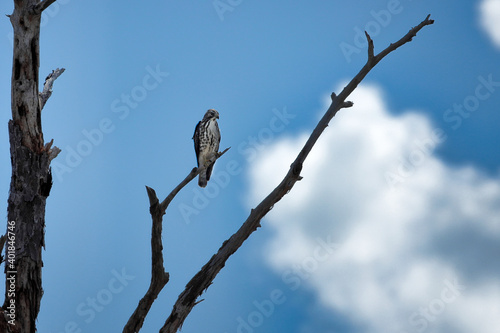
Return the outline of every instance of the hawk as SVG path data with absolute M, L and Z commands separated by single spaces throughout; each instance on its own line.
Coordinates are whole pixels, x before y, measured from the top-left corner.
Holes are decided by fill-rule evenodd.
M 214 163 L 208 165 L 209 161 L 218 153 L 219 145 L 221 137 L 217 122 L 219 115 L 218 111 L 210 108 L 205 114 L 202 120 L 196 125 L 193 137 L 198 166 L 199 167 L 205 166 L 206 170 L 200 173 L 198 183 L 201 188 L 206 187 L 207 183 L 211 175 Z

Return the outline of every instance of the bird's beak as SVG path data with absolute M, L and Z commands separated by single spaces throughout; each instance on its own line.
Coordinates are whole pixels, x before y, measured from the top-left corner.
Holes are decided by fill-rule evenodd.
M 219 115 L 217 115 L 216 118 L 219 119 Z

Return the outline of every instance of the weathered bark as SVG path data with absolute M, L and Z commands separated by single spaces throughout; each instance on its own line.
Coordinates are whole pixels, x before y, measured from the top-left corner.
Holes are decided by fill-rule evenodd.
M 10 18 L 14 32 L 13 64 L 11 86 L 11 99 L 12 119 L 8 123 L 12 171 L 8 202 L 8 218 L 6 262 L 5 266 L 6 282 L 5 300 L 2 309 L 4 315 L 0 315 L 0 332 L 11 332 L 34 333 L 36 329 L 36 319 L 39 312 L 41 299 L 43 294 L 42 283 L 42 248 L 44 244 L 45 214 L 45 206 L 52 184 L 52 176 L 50 170 L 50 160 L 54 158 L 60 150 L 56 147 L 51 148 L 52 142 L 44 145 L 41 121 L 41 111 L 49 95 L 48 90 L 44 96 L 40 96 L 38 88 L 39 74 L 39 41 L 41 12 L 55 0 L 14 0 L 14 11 Z
M 42 259 L 42 248 L 44 244 L 45 212 L 45 204 L 52 185 L 52 178 L 49 167 L 49 156 L 47 152 L 36 153 L 22 144 L 23 133 L 12 119 L 9 123 L 9 133 L 11 145 L 12 176 L 8 201 L 8 221 L 14 221 L 14 227 L 8 235 L 14 235 L 14 240 L 11 244 L 15 247 L 15 260 L 6 262 L 5 271 L 7 276 L 5 302 L 3 308 L 9 315 L 9 321 L 15 318 L 14 325 L 9 325 L 13 332 L 35 332 L 35 322 L 38 314 L 43 293 L 41 272 L 43 264 Z M 10 288 L 11 282 L 15 282 L 15 289 Z

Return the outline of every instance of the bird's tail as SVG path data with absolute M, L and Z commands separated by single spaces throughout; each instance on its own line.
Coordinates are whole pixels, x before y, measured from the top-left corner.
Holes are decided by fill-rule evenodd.
M 199 186 L 203 188 L 207 186 L 207 181 L 206 172 L 204 171 L 199 174 L 199 180 L 198 182 Z

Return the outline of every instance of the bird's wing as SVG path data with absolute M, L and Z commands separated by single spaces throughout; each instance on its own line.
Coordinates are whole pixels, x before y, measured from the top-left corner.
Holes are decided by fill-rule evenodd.
M 218 151 L 221 138 L 221 136 L 217 121 L 215 121 L 215 126 L 216 130 L 214 134 L 217 138 L 217 142 L 215 146 L 216 146 L 215 149 L 215 153 L 219 152 Z
M 200 146 L 199 137 L 200 137 L 199 133 L 201 121 L 196 125 L 195 130 L 192 138 L 194 141 L 194 147 L 196 155 L 197 163 L 198 163 L 199 154 L 200 150 Z

